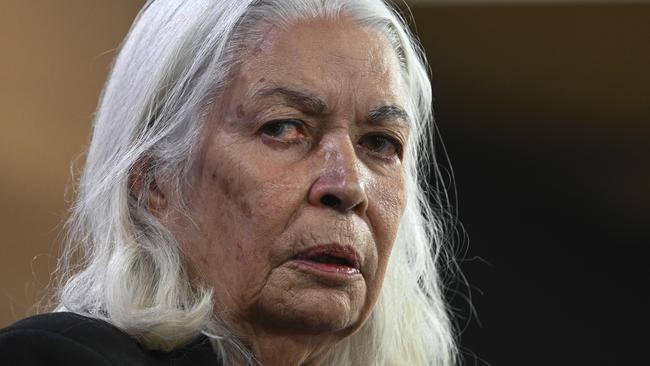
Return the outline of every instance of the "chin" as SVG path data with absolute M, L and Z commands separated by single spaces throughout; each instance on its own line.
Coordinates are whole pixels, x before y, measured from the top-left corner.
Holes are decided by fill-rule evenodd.
M 255 315 L 259 321 L 266 322 L 268 326 L 278 329 L 283 329 L 287 331 L 311 334 L 340 333 L 350 333 L 357 329 L 359 322 L 362 318 L 363 298 L 362 294 L 356 293 L 355 289 L 345 288 L 347 289 L 304 289 L 282 292 L 288 298 L 280 299 L 268 299 L 259 303 L 255 310 Z

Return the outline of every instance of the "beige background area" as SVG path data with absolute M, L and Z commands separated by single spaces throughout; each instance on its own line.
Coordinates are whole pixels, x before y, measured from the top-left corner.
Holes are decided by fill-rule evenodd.
M 39 1 L 1 0 L 0 5 L 0 229 L 2 235 L 0 250 L 0 326 L 4 326 L 29 314 L 29 305 L 38 300 L 55 262 L 52 257 L 57 251 L 67 204 L 64 198 L 65 187 L 72 187 L 71 161 L 83 162 L 82 152 L 88 140 L 91 120 L 101 88 L 117 46 L 126 33 L 143 1 L 127 0 L 91 0 Z

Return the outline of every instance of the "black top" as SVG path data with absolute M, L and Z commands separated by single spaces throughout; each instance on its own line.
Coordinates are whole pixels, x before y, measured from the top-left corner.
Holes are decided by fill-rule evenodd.
M 206 336 L 201 336 L 187 345 L 168 353 L 148 350 L 144 348 L 132 337 L 106 322 L 72 313 L 62 312 L 35 316 L 21 320 L 7 328 L 0 330 L 0 364 L 5 365 L 28 366 L 45 365 L 51 366 L 66 365 L 77 365 L 100 366 L 119 365 L 129 366 L 133 365 L 162 366 L 216 366 L 220 363 Z

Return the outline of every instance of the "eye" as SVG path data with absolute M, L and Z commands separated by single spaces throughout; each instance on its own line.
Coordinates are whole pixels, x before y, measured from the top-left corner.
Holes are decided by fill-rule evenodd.
M 401 158 L 402 150 L 402 144 L 396 139 L 385 134 L 375 133 L 363 136 L 359 142 L 359 145 L 373 154 L 384 159 L 389 159 L 395 157 Z
M 280 142 L 293 143 L 300 142 L 305 137 L 304 128 L 304 123 L 299 120 L 275 120 L 266 123 L 259 129 L 258 133 L 264 137 Z

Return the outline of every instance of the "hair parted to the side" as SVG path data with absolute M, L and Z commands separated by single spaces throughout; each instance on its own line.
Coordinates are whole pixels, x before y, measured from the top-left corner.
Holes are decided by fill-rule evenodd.
M 102 95 L 94 122 L 92 139 L 67 227 L 68 235 L 58 268 L 59 281 L 55 300 L 57 308 L 108 321 L 137 338 L 148 348 L 170 350 L 182 345 L 202 332 L 212 337 L 215 350 L 225 360 L 236 358 L 255 364 L 254 358 L 213 312 L 213 290 L 192 285 L 183 267 L 183 257 L 176 240 L 146 207 L 146 188 L 135 193 L 134 184 L 147 187 L 153 184 L 153 176 L 166 181 L 182 197 L 187 188 L 186 179 L 207 110 L 228 84 L 228 79 L 247 46 L 259 39 L 270 26 L 289 26 L 292 22 L 314 18 L 338 19 L 345 17 L 384 36 L 398 55 L 409 94 L 407 110 L 412 117 L 411 136 L 405 155 L 407 170 L 407 205 L 389 262 L 381 295 L 368 321 L 354 334 L 337 344 L 324 363 L 328 365 L 419 365 L 450 366 L 455 364 L 457 356 L 455 341 L 438 271 L 445 265 L 446 194 L 433 154 L 433 126 L 431 89 L 423 53 L 401 17 L 382 0 L 195 0 L 150 0 L 140 12 L 120 49 Z M 424 183 L 431 166 L 437 183 L 430 185 Z M 434 204 L 430 204 L 424 190 L 434 191 Z

